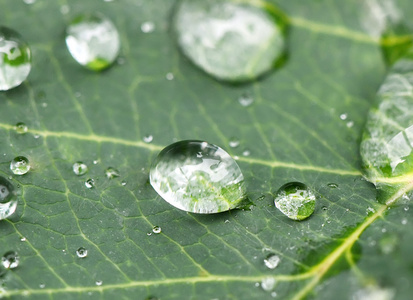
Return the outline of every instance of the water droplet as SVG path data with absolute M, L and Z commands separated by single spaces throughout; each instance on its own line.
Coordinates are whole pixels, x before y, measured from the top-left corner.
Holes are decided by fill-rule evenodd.
M 367 287 L 356 292 L 351 299 L 356 300 L 390 300 L 394 299 L 395 291 L 391 289 L 385 289 L 378 286 L 372 285 Z
M 0 220 L 6 219 L 7 218 L 11 216 L 15 211 L 17 207 L 17 202 L 15 199 L 15 194 L 14 189 L 11 183 L 4 178 L 0 176 Z
M 340 119 L 342 120 L 346 120 L 348 116 L 347 113 L 344 113 L 340 115 Z
M 96 165 L 99 163 L 99 160 L 93 160 L 93 164 Z
M 31 68 L 31 53 L 27 44 L 23 41 L 18 33 L 13 30 L 6 27 L 0 26 L 0 91 L 6 91 L 20 85 L 29 75 Z
M 83 247 L 81 247 L 76 251 L 76 255 L 80 258 L 84 258 L 87 257 L 88 253 L 88 250 Z
M 39 288 L 44 289 L 46 285 L 44 283 L 40 283 L 42 284 L 39 284 Z
M 1 259 L 2 265 L 7 269 L 11 269 L 16 268 L 19 264 L 19 258 L 18 254 L 14 251 L 10 251 L 6 253 L 5 253 Z
M 346 126 L 349 128 L 353 127 L 354 123 L 353 121 L 350 121 L 346 123 Z
M 245 2 L 190 0 L 180 1 L 175 13 L 173 25 L 176 33 L 178 44 L 185 55 L 196 65 L 207 73 L 220 80 L 235 82 L 240 82 L 254 79 L 271 70 L 284 54 L 285 50 L 285 31 L 286 27 L 284 18 L 275 16 L 268 11 L 272 9 L 278 9 L 273 7 L 267 10 L 259 1 L 252 4 Z
M 385 253 L 386 255 L 391 253 L 395 250 L 399 243 L 399 239 L 397 235 L 393 234 L 386 234 L 380 239 L 379 243 L 380 249 L 384 255 Z
M 32 4 L 33 4 L 37 1 L 35 0 L 23 0 L 24 3 L 29 5 Z
M 227 224 L 231 222 L 227 219 L 228 220 L 226 220 L 223 222 Z
M 366 214 L 369 215 L 375 213 L 375 209 L 371 207 L 368 207 L 366 210 Z
M 70 10 L 70 7 L 67 5 L 62 5 L 60 8 L 60 12 L 65 15 L 66 14 L 68 14 Z
M 251 155 L 249 154 L 251 154 L 249 150 L 244 150 L 242 153 L 242 155 L 246 157 L 249 156 Z
M 121 184 L 122 186 L 126 186 L 127 182 L 126 181 L 122 181 Z
M 274 288 L 276 283 L 276 279 L 272 277 L 264 277 L 261 282 L 261 286 L 264 291 L 272 291 Z
M 80 64 L 92 70 L 97 71 L 104 69 L 111 65 L 114 62 L 118 55 L 120 47 L 120 40 L 118 32 L 116 28 L 112 22 L 101 14 L 85 14 L 79 16 L 72 20 L 66 30 L 66 43 L 69 51 L 73 58 Z
M 275 269 L 278 265 L 280 261 L 280 257 L 274 254 L 269 254 L 265 260 L 264 258 L 264 264 L 270 269 Z
M 403 218 L 401 221 L 402 226 L 403 225 L 406 225 L 408 222 L 406 218 Z
M 14 175 L 23 175 L 27 173 L 30 169 L 31 168 L 29 162 L 29 161 L 26 157 L 22 156 L 18 156 L 13 159 L 10 164 L 10 168 Z
M 240 141 L 237 138 L 233 137 L 229 140 L 229 145 L 231 148 L 235 148 L 239 146 L 240 145 Z
M 161 233 L 161 227 L 159 226 L 154 226 L 152 230 L 153 232 L 153 233 L 157 234 Z
M 174 77 L 173 73 L 167 73 L 166 75 L 166 79 L 169 80 L 173 80 L 174 78 Z
M 105 175 L 108 179 L 112 179 L 116 177 L 119 177 L 120 175 L 119 171 L 117 169 L 110 167 L 108 167 L 105 171 Z
M 277 295 L 277 294 L 274 290 L 272 293 L 271 291 L 271 296 L 275 298 Z
M 85 182 L 85 186 L 89 189 L 91 189 L 95 186 L 95 182 L 94 179 L 89 179 L 91 178 L 87 179 Z
M 255 287 L 259 287 L 260 286 L 259 282 L 257 282 L 254 284 Z
M 327 211 L 329 209 L 325 206 L 324 205 L 321 209 L 324 211 Z
M 143 141 L 146 143 L 151 143 L 153 140 L 153 136 L 151 135 L 146 135 L 143 137 Z
M 338 184 L 334 183 L 328 183 L 327 186 L 331 188 L 338 188 Z
M 94 283 L 98 286 L 100 286 L 104 283 L 100 280 L 98 280 Z
M 26 237 L 21 237 L 20 240 L 21 242 L 25 242 L 27 240 Z
M 242 106 L 247 107 L 251 105 L 254 101 L 254 99 L 248 94 L 245 94 L 241 95 L 238 99 L 238 101 Z
M 409 210 L 409 206 L 405 206 L 404 209 L 404 211 L 408 211 Z
M 28 131 L 28 127 L 25 123 L 21 122 L 20 122 L 15 125 L 15 129 L 18 134 L 23 134 L 27 132 Z
M 197 213 L 215 213 L 224 211 L 243 206 L 246 195 L 244 178 L 238 166 L 232 157 L 222 149 L 215 145 L 200 141 L 189 140 L 175 143 L 163 149 L 154 162 L 150 171 L 150 182 L 153 187 L 162 198 L 174 206 L 185 211 Z
M 154 23 L 150 22 L 145 22 L 143 23 L 142 23 L 141 27 L 141 31 L 144 33 L 150 33 L 154 31 L 155 30 L 155 26 Z
M 88 172 L 88 168 L 87 165 L 80 161 L 74 163 L 72 167 L 74 173 L 79 176 L 86 174 Z
M 282 186 L 277 192 L 275 199 L 274 199 L 276 207 L 284 214 L 291 219 L 298 220 L 302 220 L 308 218 L 314 212 L 315 206 L 315 200 L 316 198 L 314 194 L 305 184 L 298 182 L 291 182 Z

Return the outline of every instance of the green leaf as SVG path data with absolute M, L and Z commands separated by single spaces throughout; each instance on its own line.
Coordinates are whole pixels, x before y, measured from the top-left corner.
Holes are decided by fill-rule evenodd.
M 0 279 L 0 296 L 6 299 L 143 299 L 154 297 L 161 299 L 274 299 L 301 299 L 355 299 L 378 294 L 395 299 L 410 299 L 412 294 L 413 260 L 413 224 L 409 202 L 387 202 L 406 193 L 408 185 L 389 190 L 382 203 L 377 201 L 375 186 L 363 179 L 359 149 L 364 124 L 378 88 L 384 82 L 387 71 L 383 53 L 411 39 L 410 35 L 395 33 L 381 39 L 369 29 L 378 29 L 370 6 L 383 1 L 271 1 L 269 5 L 278 7 L 288 18 L 287 60 L 282 67 L 256 82 L 235 86 L 218 82 L 199 70 L 180 53 L 170 29 L 170 18 L 175 2 L 162 0 L 142 1 L 65 1 L 37 0 L 30 5 L 14 0 L 2 0 L 0 12 L 1 24 L 18 31 L 31 47 L 33 64 L 31 74 L 22 86 L 0 94 L 0 176 L 8 179 L 20 193 L 16 214 L 0 223 L 0 255 L 15 250 L 20 258 L 19 266 L 6 272 Z M 215 215 L 195 215 L 178 210 L 159 197 L 148 182 L 149 167 L 161 149 L 177 140 L 205 140 L 221 147 L 236 158 L 245 178 L 248 198 L 255 204 L 250 210 L 235 210 Z M 91 72 L 77 64 L 67 51 L 64 40 L 65 25 L 78 14 L 99 11 L 112 20 L 120 32 L 122 46 L 120 62 L 101 73 Z M 284 184 L 292 181 L 303 182 L 317 193 L 315 212 L 308 219 L 298 222 L 289 219 L 274 207 L 274 193 Z M 413 4 L 407 0 L 392 2 L 404 24 L 412 29 Z M 33 168 L 25 175 L 17 176 L 10 172 L 10 161 L 17 156 L 27 156 Z M 79 161 L 86 163 L 90 171 L 80 177 L 73 173 L 72 164 Z M 275 269 L 266 268 L 264 261 L 272 252 L 281 259 Z M 237 100 L 247 93 L 255 101 L 245 108 Z M 154 32 L 142 33 L 140 25 L 149 21 L 155 24 Z M 109 179 L 104 175 L 108 167 L 118 169 L 120 177 Z M 18 134 L 14 127 L 19 121 L 28 125 L 28 133 Z M 75 252 L 82 247 L 88 250 L 87 258 L 78 258 Z M 235 148 L 229 147 L 230 137 L 237 137 L 241 144 Z M 87 189 L 84 183 L 89 177 L 95 180 L 95 188 Z M 274 279 L 273 291 L 265 291 L 259 286 L 263 280 L 267 289 Z M 161 226 L 161 233 L 148 235 L 154 226 Z M 154 136 L 152 143 L 142 141 L 148 133 Z M 380 177 L 390 181 L 395 179 L 383 173 Z M 250 156 L 242 156 L 245 150 L 250 150 Z

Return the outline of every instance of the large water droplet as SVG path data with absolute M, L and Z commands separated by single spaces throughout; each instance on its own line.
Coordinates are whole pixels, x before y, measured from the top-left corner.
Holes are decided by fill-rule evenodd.
M 11 161 L 10 168 L 12 172 L 16 175 L 23 175 L 27 173 L 30 169 L 31 167 L 27 158 L 23 156 L 20 156 L 16 157 Z
M 81 247 L 76 251 L 76 255 L 80 258 L 85 258 L 88 254 L 88 250 L 83 247 Z
M 19 258 L 18 254 L 14 251 L 10 251 L 6 253 L 5 253 L 1 259 L 2 265 L 7 269 L 11 269 L 16 268 L 19 264 Z
M 280 261 L 280 257 L 274 254 L 269 254 L 265 260 L 264 258 L 264 263 L 267 267 L 271 269 L 275 269 L 278 265 Z
M 222 149 L 215 145 L 200 141 L 189 140 L 175 143 L 163 149 L 154 162 L 150 171 L 150 181 L 152 186 L 162 198 L 174 206 L 185 211 L 197 213 L 215 213 L 225 211 L 242 206 L 246 196 L 244 178 L 238 166 L 232 157 Z
M 23 41 L 18 33 L 9 28 L 0 26 L 0 91 L 5 91 L 20 85 L 27 77 L 31 69 L 31 53 L 27 44 Z
M 235 82 L 250 80 L 255 78 L 272 69 L 277 61 L 283 56 L 285 49 L 285 22 L 279 17 L 272 14 L 261 2 L 257 1 L 252 4 L 247 2 L 225 1 L 184 0 L 179 2 L 174 18 L 174 27 L 179 45 L 184 54 L 196 65 L 207 73 L 220 80 Z
M 5 178 L 1 177 L 0 177 L 0 220 L 5 219 L 12 215 L 15 211 L 17 207 L 17 202 L 15 199 L 15 194 L 14 189 L 10 182 L 8 182 Z
M 15 125 L 15 129 L 18 134 L 23 134 L 27 132 L 28 131 L 28 127 L 25 123 L 21 122 L 20 122 Z
M 284 185 L 278 190 L 274 201 L 277 208 L 284 214 L 291 219 L 298 220 L 302 220 L 307 218 L 314 212 L 315 206 L 315 200 L 316 198 L 314 194 L 305 184 L 298 182 L 292 182 Z
M 73 58 L 82 65 L 92 70 L 98 71 L 106 68 L 112 64 L 118 55 L 120 47 L 120 40 L 118 32 L 116 28 L 112 22 L 101 14 L 85 14 L 77 17 L 70 23 L 66 30 L 66 43 L 69 51 Z
M 79 176 L 84 174 L 87 173 L 88 169 L 87 165 L 82 162 L 79 161 L 79 162 L 74 163 L 72 167 L 74 173 Z

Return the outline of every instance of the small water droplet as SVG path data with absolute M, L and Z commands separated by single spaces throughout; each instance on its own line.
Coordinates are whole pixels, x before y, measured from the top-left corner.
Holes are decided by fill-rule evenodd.
M 25 242 L 27 240 L 26 237 L 21 237 L 20 240 L 21 242 Z
M 391 289 L 385 289 L 378 286 L 372 285 L 358 291 L 353 295 L 351 299 L 354 300 L 390 300 L 394 299 L 395 291 Z
M 107 68 L 114 62 L 118 55 L 120 47 L 120 40 L 118 32 L 116 28 L 112 22 L 101 14 L 86 14 L 75 17 L 66 29 L 66 44 L 69 51 L 73 58 L 81 65 L 92 70 L 97 71 Z
M 277 295 L 277 294 L 274 290 L 272 293 L 271 291 L 271 296 L 275 298 Z
M 74 173 L 79 176 L 86 174 L 88 172 L 88 168 L 87 165 L 80 161 L 74 163 L 72 167 Z
M 255 287 L 259 287 L 260 286 L 259 282 L 257 282 L 254 284 Z
M 284 185 L 278 190 L 276 196 L 274 200 L 276 207 L 284 214 L 291 219 L 298 220 L 302 220 L 308 218 L 314 212 L 315 206 L 315 202 L 316 198 L 314 194 L 305 184 L 298 182 L 292 182 Z
M 327 211 L 328 210 L 327 206 L 323 206 L 321 209 L 324 211 Z
M 353 127 L 354 123 L 353 121 L 350 121 L 346 123 L 346 126 L 349 128 Z
M 44 102 L 40 105 L 44 108 L 45 108 L 49 105 L 45 102 Z
M 14 251 L 8 251 L 10 252 L 6 252 L 1 259 L 2 264 L 4 268 L 8 269 L 12 269 L 17 267 L 19 264 L 19 258 L 18 254 Z
M 249 150 L 244 150 L 242 153 L 242 155 L 246 157 L 250 156 L 250 154 L 251 154 Z
M 371 207 L 368 207 L 366 210 L 366 214 L 369 215 L 375 213 L 375 209 Z
M 127 182 L 126 181 L 122 181 L 121 184 L 122 186 L 126 186 Z
M 60 8 L 60 12 L 65 15 L 69 13 L 70 9 L 71 8 L 67 5 L 62 5 Z
M 382 238 L 380 239 L 379 243 L 380 249 L 382 252 L 382 253 L 387 255 L 393 252 L 397 247 L 399 243 L 399 239 L 397 235 L 393 234 L 384 234 Z
M 28 127 L 25 123 L 21 122 L 20 122 L 15 125 L 15 129 L 18 134 L 23 134 L 27 132 L 28 131 Z
M 87 257 L 88 253 L 88 250 L 83 247 L 80 247 L 77 251 L 76 249 L 76 254 L 79 258 L 83 258 Z
M 13 30 L 6 27 L 0 26 L 0 67 L 0 91 L 6 91 L 18 86 L 28 77 L 31 69 L 31 53 L 28 45 L 23 41 L 18 33 Z
M 14 175 L 23 175 L 30 171 L 31 165 L 30 167 L 29 161 L 26 157 L 22 156 L 18 156 L 13 159 L 10 164 L 10 168 Z
M 35 134 L 32 136 L 36 139 L 37 139 L 41 136 L 39 134 Z
M 39 288 L 44 289 L 46 285 L 44 283 L 40 283 L 42 284 L 39 284 Z
M 347 113 L 344 113 L 340 115 L 340 119 L 342 120 L 346 120 L 348 116 Z
M 251 95 L 247 94 L 243 94 L 238 98 L 238 102 L 244 107 L 247 107 L 251 105 L 254 101 L 253 97 Z
M 328 183 L 327 186 L 331 188 L 338 188 L 338 184 L 334 183 Z
M 146 135 L 143 137 L 143 141 L 146 143 L 151 143 L 153 140 L 153 136 L 151 135 Z
M 270 269 L 275 269 L 278 265 L 280 261 L 280 257 L 274 254 L 269 254 L 265 260 L 264 258 L 264 264 Z
M 404 209 L 404 211 L 408 211 L 409 210 L 409 206 L 405 206 Z
M 35 0 L 23 0 L 24 3 L 30 5 L 35 3 L 37 1 Z
M 3 177 L 0 177 L 0 220 L 2 220 L 7 218 L 11 216 L 15 211 L 17 207 L 17 202 L 15 199 L 15 194 L 14 189 L 12 184 Z
M 264 291 L 272 291 L 274 288 L 276 283 L 276 279 L 272 277 L 265 277 L 267 278 L 263 278 L 261 282 L 261 286 Z
M 231 222 L 227 219 L 228 220 L 226 220 L 223 222 L 227 224 Z
M 147 236 L 151 236 L 152 234 L 152 232 L 147 232 Z
M 161 233 L 161 227 L 159 226 L 154 226 L 152 230 L 153 233 L 157 234 Z
M 98 286 L 100 286 L 104 283 L 100 280 L 98 280 L 94 283 Z
M 155 29 L 155 24 L 152 22 L 148 22 L 150 21 L 142 23 L 141 27 L 141 31 L 144 33 L 150 33 L 154 31 Z
M 403 218 L 401 221 L 402 226 L 403 225 L 406 225 L 408 222 L 406 218 Z
M 215 213 L 225 211 L 242 206 L 246 197 L 244 178 L 238 166 L 232 157 L 222 149 L 215 145 L 200 141 L 189 140 L 175 143 L 163 149 L 154 162 L 150 171 L 150 182 L 152 186 L 163 199 L 176 207 L 185 211 L 197 213 Z M 201 158 L 198 154 L 202 154 Z
M 116 177 L 119 177 L 120 175 L 119 171 L 117 169 L 110 167 L 108 167 L 105 171 L 105 175 L 108 179 L 112 179 Z
M 85 186 L 89 189 L 91 189 L 95 186 L 95 182 L 94 179 L 89 179 L 91 178 L 87 179 L 85 182 Z
M 229 145 L 231 148 L 235 148 L 239 146 L 240 145 L 240 141 L 237 138 L 233 137 L 229 140 Z
M 169 80 L 173 80 L 174 78 L 174 77 L 173 73 L 167 73 L 166 75 L 166 79 Z

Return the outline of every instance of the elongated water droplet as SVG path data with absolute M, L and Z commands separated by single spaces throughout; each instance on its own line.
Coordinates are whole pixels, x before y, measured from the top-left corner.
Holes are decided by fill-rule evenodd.
M 280 257 L 274 254 L 269 254 L 265 260 L 264 258 L 264 264 L 270 269 L 275 269 L 278 265 L 280 261 Z
M 14 213 L 17 207 L 17 202 L 15 199 L 15 194 L 14 189 L 12 184 L 4 178 L 0 176 L 0 220 L 6 219 Z
M 285 35 L 286 23 L 283 18 L 274 15 L 260 2 L 256 1 L 251 4 L 247 2 L 225 1 L 184 0 L 179 2 L 174 18 L 174 27 L 179 45 L 183 53 L 196 65 L 207 73 L 220 80 L 235 82 L 251 80 L 274 68 L 275 63 L 283 56 L 285 49 Z
M 120 176 L 120 174 L 118 170 L 114 168 L 110 167 L 105 170 L 105 175 L 108 179 L 112 179 Z
M 292 182 L 284 185 L 278 190 L 274 201 L 277 208 L 284 214 L 291 219 L 298 220 L 302 220 L 308 218 L 314 212 L 315 206 L 315 200 L 316 198 L 314 194 L 305 184 L 298 182 Z
M 16 268 L 19 264 L 19 258 L 18 254 L 14 251 L 8 251 L 10 252 L 6 252 L 1 259 L 2 265 L 7 269 L 11 269 Z
M 85 186 L 89 189 L 91 189 L 95 186 L 95 182 L 94 179 L 87 179 L 85 182 Z
M 27 158 L 23 156 L 18 156 L 13 159 L 10 164 L 10 168 L 14 175 L 23 175 L 27 173 L 30 169 L 31 167 Z
M 161 227 L 159 226 L 154 226 L 152 230 L 153 232 L 153 233 L 157 234 L 161 233 Z
M 5 91 L 20 85 L 29 75 L 31 68 L 31 53 L 27 44 L 23 41 L 18 33 L 13 30 L 6 27 L 0 26 L 0 91 Z
M 83 247 L 81 247 L 76 251 L 76 255 L 80 258 L 84 258 L 87 257 L 88 253 L 88 250 Z
M 87 173 L 88 169 L 87 165 L 82 162 L 79 161 L 79 162 L 74 163 L 72 167 L 74 173 L 79 176 L 83 175 Z
M 118 32 L 116 28 L 112 22 L 101 14 L 85 14 L 77 17 L 70 23 L 66 30 L 66 42 L 69 52 L 78 63 L 92 70 L 98 71 L 106 68 L 114 62 L 118 55 L 120 47 L 120 40 Z
M 27 132 L 28 130 L 28 128 L 26 124 L 22 122 L 20 122 L 15 125 L 15 129 L 18 134 L 23 134 Z
M 197 213 L 215 213 L 224 211 L 243 206 L 246 196 L 244 178 L 238 166 L 232 157 L 222 149 L 215 145 L 200 141 L 189 140 L 175 143 L 162 150 L 152 165 L 150 172 L 150 182 L 153 187 L 162 198 L 174 206 L 185 211 Z

